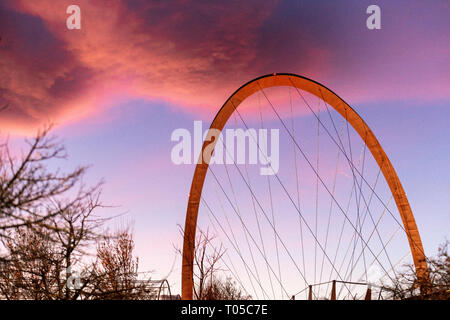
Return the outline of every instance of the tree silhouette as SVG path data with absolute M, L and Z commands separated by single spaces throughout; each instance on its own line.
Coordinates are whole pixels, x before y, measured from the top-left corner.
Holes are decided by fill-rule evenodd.
M 438 253 L 436 257 L 432 257 L 427 260 L 429 275 L 429 279 L 424 280 L 418 279 L 414 266 L 411 264 L 405 265 L 405 271 L 397 273 L 397 276 L 389 283 L 384 284 L 381 288 L 383 292 L 387 292 L 388 298 L 399 300 L 450 300 L 450 258 L 448 252 L 449 241 L 447 239 L 438 249 Z

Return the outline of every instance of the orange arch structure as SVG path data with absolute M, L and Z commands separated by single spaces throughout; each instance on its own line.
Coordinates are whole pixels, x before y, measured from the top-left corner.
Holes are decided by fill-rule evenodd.
M 426 259 L 418 229 L 409 203 L 400 181 L 389 159 L 373 133 L 360 116 L 342 99 L 332 91 L 319 83 L 310 79 L 294 74 L 283 73 L 262 76 L 246 83 L 233 93 L 218 112 L 210 127 L 210 134 L 212 129 L 222 130 L 230 117 L 238 106 L 248 97 L 259 91 L 270 87 L 285 86 L 294 87 L 308 92 L 323 100 L 347 120 L 364 141 L 381 170 L 387 182 L 401 216 L 402 222 L 407 235 L 418 279 L 426 279 L 428 275 Z M 208 161 L 203 161 L 203 151 L 210 144 L 215 142 L 207 138 L 211 136 L 209 133 L 203 145 L 200 160 L 196 166 L 190 191 L 185 223 L 182 270 L 182 299 L 190 301 L 193 297 L 193 264 L 195 245 L 195 240 L 198 212 L 202 190 L 208 167 Z

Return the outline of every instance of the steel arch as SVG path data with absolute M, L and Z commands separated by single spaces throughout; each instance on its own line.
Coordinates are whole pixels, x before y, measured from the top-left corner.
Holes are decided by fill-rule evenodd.
M 284 86 L 294 87 L 308 92 L 323 100 L 348 121 L 366 144 L 381 170 L 387 182 L 401 216 L 402 222 L 407 235 L 418 279 L 426 279 L 428 275 L 426 260 L 419 232 L 409 203 L 400 181 L 389 159 L 373 133 L 368 126 L 356 112 L 342 99 L 332 91 L 323 85 L 315 81 L 299 75 L 287 73 L 281 73 L 262 76 L 246 83 L 233 93 L 221 108 L 212 122 L 207 138 L 202 146 L 201 161 L 196 166 L 190 190 L 185 223 L 183 251 L 182 278 L 182 299 L 190 301 L 193 297 L 193 264 L 195 244 L 195 238 L 199 205 L 204 182 L 209 165 L 203 159 L 203 150 L 210 144 L 217 141 L 208 141 L 212 129 L 222 130 L 235 109 L 248 97 L 261 90 L 269 87 Z

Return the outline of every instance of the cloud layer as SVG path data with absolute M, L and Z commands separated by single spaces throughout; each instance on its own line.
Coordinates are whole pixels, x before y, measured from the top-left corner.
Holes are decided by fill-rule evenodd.
M 381 6 L 389 10 L 383 10 L 382 31 L 368 31 L 365 27 L 365 1 L 342 6 L 326 1 L 316 4 L 310 2 L 212 1 L 125 1 L 117 0 L 105 2 L 81 0 L 76 2 L 81 8 L 82 30 L 67 30 L 65 24 L 67 16 L 66 9 L 70 1 L 21 1 L 5 1 L 0 8 L 0 27 L 2 40 L 0 44 L 0 105 L 9 105 L 8 110 L 1 113 L 0 124 L 3 132 L 27 133 L 48 120 L 62 124 L 99 112 L 119 99 L 142 98 L 166 100 L 186 112 L 200 113 L 207 109 L 216 110 L 236 88 L 248 80 L 266 73 L 279 72 L 299 73 L 324 83 L 352 103 L 391 99 L 414 100 L 448 99 L 450 85 L 447 59 L 449 55 L 448 23 L 443 12 L 448 6 L 448 2 L 439 2 L 433 9 L 420 4 L 405 13 L 400 2 L 395 6 L 387 2 Z

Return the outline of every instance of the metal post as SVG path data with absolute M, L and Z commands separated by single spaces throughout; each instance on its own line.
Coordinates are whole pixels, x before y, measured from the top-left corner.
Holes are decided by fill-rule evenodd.
M 367 290 L 365 297 L 365 300 L 371 300 L 371 288 L 369 284 Z
M 329 300 L 336 300 L 336 280 L 334 280 L 333 279 L 332 284 L 331 299 Z
M 312 300 L 312 285 L 309 285 L 309 291 L 308 300 Z

